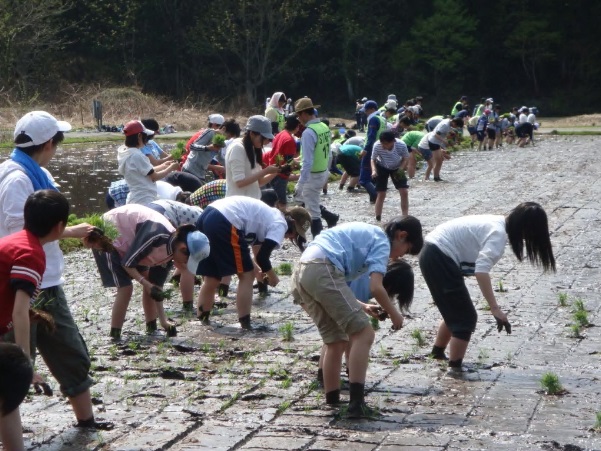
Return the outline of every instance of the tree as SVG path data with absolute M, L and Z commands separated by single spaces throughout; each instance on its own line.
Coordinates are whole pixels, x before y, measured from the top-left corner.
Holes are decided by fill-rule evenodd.
M 298 26 L 311 12 L 316 0 L 306 0 L 301 5 L 295 0 L 225 0 L 220 3 L 219 13 L 208 14 L 194 31 L 197 43 L 200 40 L 210 43 L 215 56 L 221 60 L 221 67 L 227 76 L 232 87 L 242 86 L 244 94 L 249 105 L 255 105 L 257 89 L 275 75 L 285 66 L 291 63 L 300 50 L 315 40 L 318 35 L 318 28 L 314 23 L 304 27 Z
M 60 0 L 47 0 L 43 1 L 29 0 L 0 0 L 0 83 L 3 87 L 17 88 L 19 94 L 22 98 L 26 98 L 33 94 L 33 87 L 48 77 L 48 68 L 46 64 L 51 62 L 53 53 L 62 48 L 65 42 L 59 38 L 59 33 L 66 27 L 60 24 L 59 17 L 71 7 Z
M 435 94 L 438 95 L 443 79 L 457 74 L 460 69 L 465 69 L 464 63 L 471 49 L 475 47 L 477 43 L 473 36 L 477 26 L 477 20 L 470 16 L 460 3 L 453 0 L 434 0 L 432 15 L 422 20 L 417 20 L 411 29 L 407 40 L 403 40 L 395 49 L 393 64 L 397 69 L 405 68 L 415 73 L 418 78 L 427 80 L 428 84 L 433 86 Z

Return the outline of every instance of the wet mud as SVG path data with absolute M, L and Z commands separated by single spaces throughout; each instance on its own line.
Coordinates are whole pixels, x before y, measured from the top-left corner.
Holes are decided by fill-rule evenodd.
M 289 276 L 281 276 L 281 284 L 264 296 L 254 295 L 253 322 L 259 329 L 247 333 L 239 328 L 235 308 L 236 281 L 208 327 L 182 312 L 179 293 L 164 303 L 171 316 L 178 321 L 178 337 L 168 338 L 162 333 L 146 336 L 138 286 L 131 301 L 121 343 L 113 344 L 108 336 L 113 291 L 102 288 L 91 254 L 86 250 L 67 255 L 65 288 L 74 315 L 91 353 L 94 384 L 92 392 L 96 416 L 116 423 L 112 431 L 82 431 L 72 427 L 73 413 L 50 375 L 53 397 L 31 394 L 21 408 L 27 447 L 38 450 L 296 450 L 568 450 L 601 449 L 601 433 L 595 430 L 596 413 L 601 411 L 601 326 L 600 314 L 601 262 L 601 155 L 598 151 L 601 137 L 547 137 L 532 148 L 518 149 L 513 147 L 487 152 L 460 151 L 444 164 L 441 183 L 410 181 L 410 214 L 421 219 L 426 233 L 443 221 L 462 215 L 485 213 L 504 214 L 523 200 L 541 202 L 549 216 L 552 242 L 557 260 L 557 273 L 549 275 L 516 260 L 509 248 L 491 274 L 501 308 L 508 313 L 513 334 L 500 333 L 473 279 L 467 282 L 480 318 L 465 360 L 474 371 L 459 380 L 447 377 L 444 363 L 427 358 L 440 318 L 413 257 L 408 257 L 416 272 L 416 293 L 410 316 L 401 331 L 391 332 L 389 320 L 382 323 L 372 349 L 366 387 L 368 403 L 379 408 L 383 416 L 377 420 L 346 420 L 325 405 L 324 396 L 314 383 L 321 340 L 310 319 L 293 303 L 288 293 Z M 366 194 L 350 194 L 333 183 L 322 202 L 345 222 L 356 220 L 376 223 Z M 80 183 L 58 175 L 73 197 L 90 181 L 98 195 L 113 176 L 108 163 L 89 152 L 81 152 L 79 162 Z M 547 371 L 557 374 L 566 392 L 560 396 L 546 395 L 539 381 Z M 578 337 L 572 334 L 574 303 L 580 299 L 593 327 L 580 327 Z M 294 263 L 300 254 L 289 242 L 275 254 L 276 263 Z M 400 213 L 399 195 L 389 191 L 384 208 L 384 220 Z M 347 383 L 343 382 L 342 400 L 348 399 Z M 48 374 L 44 364 L 39 360 L 40 372 Z

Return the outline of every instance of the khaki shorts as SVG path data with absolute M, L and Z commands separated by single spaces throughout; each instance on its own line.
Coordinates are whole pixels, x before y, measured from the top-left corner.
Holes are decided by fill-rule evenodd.
M 349 341 L 349 336 L 359 332 L 366 327 L 370 327 L 369 321 L 352 291 L 347 285 L 344 275 L 332 264 L 324 259 L 299 264 L 295 269 L 293 276 L 293 288 L 292 293 L 294 302 L 300 304 L 309 314 L 316 325 L 324 343 L 328 344 L 343 341 Z

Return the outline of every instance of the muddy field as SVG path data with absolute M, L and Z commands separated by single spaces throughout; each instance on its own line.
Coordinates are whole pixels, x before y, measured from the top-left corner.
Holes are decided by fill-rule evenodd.
M 468 281 L 480 318 L 465 360 L 477 370 L 464 381 L 446 377 L 444 365 L 427 358 L 440 317 L 417 267 L 415 303 L 402 331 L 392 333 L 385 321 L 377 332 L 368 373 L 367 402 L 380 408 L 383 416 L 379 421 L 347 421 L 325 406 L 324 397 L 314 382 L 321 339 L 307 316 L 291 303 L 287 277 L 265 297 L 254 296 L 253 322 L 264 327 L 261 332 L 242 332 L 237 325 L 234 303 L 235 282 L 225 307 L 217 312 L 210 327 L 182 314 L 179 295 L 165 305 L 180 323 L 178 338 L 145 335 L 139 291 L 130 304 L 123 343 L 113 344 L 108 337 L 112 292 L 101 287 L 93 260 L 87 251 L 67 255 L 66 293 L 92 356 L 95 384 L 92 389 L 97 416 L 115 422 L 117 428 L 108 432 L 82 432 L 72 427 L 73 416 L 66 399 L 57 394 L 52 397 L 30 396 L 21 408 L 27 446 L 37 450 L 202 450 L 206 449 L 305 450 L 564 450 L 601 449 L 601 433 L 594 429 L 601 402 L 600 343 L 601 233 L 600 137 L 547 137 L 532 149 L 503 148 L 500 152 L 458 152 L 443 168 L 443 183 L 412 181 L 410 193 L 410 213 L 421 219 L 426 232 L 447 219 L 467 214 L 507 212 L 521 201 L 539 201 L 548 212 L 558 272 L 547 276 L 515 259 L 509 249 L 493 271 L 493 285 L 508 290 L 497 295 L 513 326 L 513 335 L 499 334 L 474 281 Z M 342 192 L 332 183 L 323 203 L 341 214 L 341 220 L 375 222 L 367 196 Z M 556 373 L 566 392 L 558 396 L 546 395 L 539 382 L 545 372 Z M 578 300 L 582 300 L 590 325 L 574 331 L 573 309 Z M 388 192 L 383 219 L 400 213 L 398 196 Z M 277 263 L 297 261 L 299 252 L 287 244 L 276 256 Z

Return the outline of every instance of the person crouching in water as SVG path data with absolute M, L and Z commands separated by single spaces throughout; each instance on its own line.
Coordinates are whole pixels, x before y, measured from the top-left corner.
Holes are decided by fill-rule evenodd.
M 465 275 L 474 275 L 496 321 L 499 332 L 504 328 L 510 334 L 511 328 L 507 316 L 499 307 L 495 298 L 489 274 L 492 268 L 502 258 L 507 240 L 519 262 L 523 260 L 525 246 L 527 259 L 536 266 L 542 266 L 544 271 L 555 270 L 555 261 L 549 236 L 547 216 L 540 204 L 532 202 L 518 204 L 507 216 L 495 215 L 476 215 L 457 218 L 441 224 L 425 237 L 425 244 L 419 259 L 420 269 L 443 319 L 440 324 L 431 356 L 436 359 L 447 360 L 445 349 L 450 343 L 449 358 L 449 372 L 451 376 L 458 375 L 467 370 L 461 366 L 472 334 L 476 328 L 477 314 L 464 281 Z
M 378 317 L 382 309 L 390 316 L 393 330 L 402 328 L 404 317 L 391 301 L 383 283 L 389 259 L 396 259 L 408 253 L 414 255 L 419 253 L 423 244 L 422 229 L 420 221 L 410 215 L 390 221 L 384 228 L 359 222 L 346 223 L 321 233 L 306 247 L 292 276 L 294 302 L 300 304 L 308 313 L 317 327 L 325 346 L 323 373 L 325 397 L 328 404 L 338 404 L 340 400 L 340 373 L 343 353 L 349 348 L 349 370 L 350 398 L 348 409 L 348 418 L 366 418 L 374 416 L 375 412 L 364 402 L 364 389 L 370 350 L 375 337 L 374 331 L 366 314 Z M 369 291 L 380 306 L 360 303 L 347 283 L 361 277 L 369 273 Z

